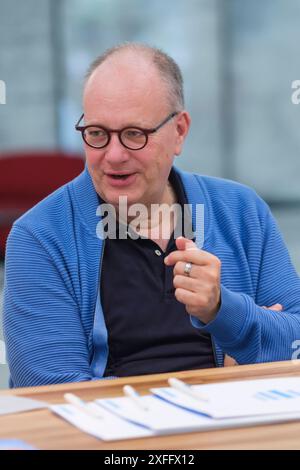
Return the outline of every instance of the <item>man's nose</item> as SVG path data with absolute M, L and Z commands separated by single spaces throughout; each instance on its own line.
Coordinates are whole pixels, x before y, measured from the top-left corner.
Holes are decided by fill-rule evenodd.
M 115 163 L 121 163 L 127 161 L 130 157 L 129 149 L 125 148 L 121 143 L 117 134 L 112 132 L 110 141 L 108 145 L 104 148 L 105 152 L 105 156 L 106 160 L 112 164 Z

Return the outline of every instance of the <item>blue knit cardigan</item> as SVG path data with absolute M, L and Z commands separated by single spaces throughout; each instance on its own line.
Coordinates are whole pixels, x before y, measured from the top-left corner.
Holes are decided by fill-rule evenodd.
M 101 305 L 100 290 L 101 266 L 104 243 L 98 236 L 100 217 L 96 214 L 99 201 L 87 168 L 81 175 L 46 198 L 15 222 L 7 242 L 3 323 L 11 387 L 30 386 L 101 379 L 104 373 L 108 356 L 107 330 Z M 219 257 L 222 263 L 221 290 L 222 300 L 221 307 L 214 321 L 205 325 L 191 316 L 192 325 L 212 335 L 217 365 L 222 366 L 225 352 L 241 364 L 291 359 L 295 346 L 293 342 L 300 339 L 300 280 L 291 263 L 288 252 L 268 207 L 251 189 L 235 182 L 187 173 L 175 169 L 181 178 L 191 207 L 193 226 L 196 227 L 196 204 L 205 204 L 204 241 L 201 234 L 196 235 L 197 245 Z M 269 311 L 262 308 L 279 302 L 285 307 L 282 312 Z

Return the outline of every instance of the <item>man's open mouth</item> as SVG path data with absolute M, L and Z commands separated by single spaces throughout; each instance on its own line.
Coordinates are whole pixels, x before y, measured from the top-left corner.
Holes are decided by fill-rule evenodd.
M 132 174 L 108 174 L 108 176 L 113 178 L 114 179 L 118 179 L 125 180 L 129 177 L 135 173 L 130 173 Z
M 128 174 L 126 175 L 109 175 L 115 179 L 125 179 L 131 175 Z

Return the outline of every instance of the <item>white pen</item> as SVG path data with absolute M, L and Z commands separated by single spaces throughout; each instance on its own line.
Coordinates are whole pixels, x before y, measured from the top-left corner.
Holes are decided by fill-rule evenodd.
M 124 395 L 125 395 L 133 401 L 140 409 L 144 411 L 148 411 L 148 407 L 142 402 L 141 397 L 137 391 L 131 386 L 129 385 L 125 385 L 123 388 Z
M 191 386 L 190 386 L 183 381 L 176 378 L 169 378 L 168 381 L 170 387 L 187 394 L 188 395 L 198 400 L 209 402 L 208 398 L 196 390 L 192 389 Z
M 64 393 L 64 398 L 67 402 L 71 404 L 83 412 L 94 418 L 98 418 L 103 419 L 104 417 L 101 412 L 98 405 L 94 403 L 87 403 L 77 396 L 71 393 L 66 393 L 65 395 Z

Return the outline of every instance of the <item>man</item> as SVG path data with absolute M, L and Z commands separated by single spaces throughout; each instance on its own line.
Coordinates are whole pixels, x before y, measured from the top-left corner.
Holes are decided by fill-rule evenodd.
M 292 265 L 282 238 L 266 204 L 250 189 L 237 183 L 181 172 L 173 166 L 174 158 L 180 154 L 190 125 L 190 116 L 184 108 L 181 73 L 175 62 L 161 51 L 142 45 L 126 44 L 108 51 L 94 62 L 87 74 L 83 97 L 84 114 L 76 126 L 83 136 L 87 168 L 80 176 L 45 199 L 15 223 L 7 244 L 4 314 L 4 329 L 12 386 L 27 386 L 211 367 L 223 365 L 225 354 L 240 364 L 292 359 L 294 341 L 300 338 L 300 281 Z M 158 213 L 161 206 L 171 208 L 174 204 L 182 208 L 189 203 L 190 213 L 175 211 L 168 223 Z M 135 223 L 132 209 L 137 203 L 142 214 Z M 115 214 L 104 227 L 109 206 Z M 182 237 L 175 235 L 179 222 L 183 225 Z M 204 207 L 204 225 L 199 208 Z

